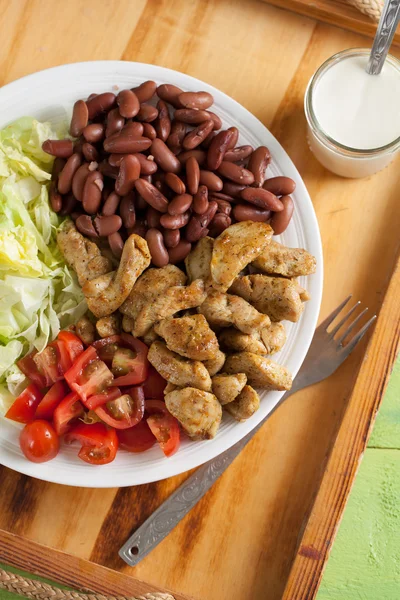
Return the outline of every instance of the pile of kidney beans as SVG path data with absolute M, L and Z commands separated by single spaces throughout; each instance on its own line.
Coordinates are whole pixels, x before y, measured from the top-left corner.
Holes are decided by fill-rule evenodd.
M 51 207 L 61 215 L 70 215 L 81 233 L 92 238 L 106 238 L 115 257 L 120 257 L 126 237 L 135 232 L 147 240 L 154 265 L 161 266 L 182 261 L 189 252 L 192 244 L 205 235 L 216 237 L 232 223 L 245 220 L 269 222 L 277 235 L 288 227 L 294 208 L 290 195 L 295 189 L 295 182 L 286 176 L 265 179 L 265 171 L 271 159 L 269 150 L 263 145 L 255 149 L 248 145 L 237 146 L 239 132 L 236 126 L 223 130 L 220 118 L 209 110 L 213 103 L 213 96 L 207 92 L 185 92 L 171 84 L 158 85 L 153 81 L 146 81 L 137 87 L 114 93 L 91 94 L 86 101 L 78 100 L 74 105 L 69 134 L 77 140 L 46 140 L 42 149 L 55 157 L 50 188 Z

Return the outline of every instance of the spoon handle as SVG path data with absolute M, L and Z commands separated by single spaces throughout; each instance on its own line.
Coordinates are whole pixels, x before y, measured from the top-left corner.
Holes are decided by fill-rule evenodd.
M 385 2 L 376 33 L 371 51 L 369 60 L 366 71 L 371 75 L 378 75 L 381 71 L 391 44 L 399 21 L 400 13 L 400 0 L 385 0 Z

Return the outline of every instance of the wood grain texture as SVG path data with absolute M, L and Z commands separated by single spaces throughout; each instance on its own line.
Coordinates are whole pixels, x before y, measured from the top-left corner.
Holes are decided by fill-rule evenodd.
M 307 147 L 302 102 L 309 77 L 327 57 L 344 48 L 369 45 L 367 38 L 252 0 L 149 0 L 130 2 L 123 0 L 86 1 L 38 0 L 0 0 L 0 34 L 5 52 L 0 55 L 0 80 L 4 83 L 41 68 L 78 60 L 116 58 L 146 62 L 177 69 L 211 83 L 235 98 L 256 115 L 277 136 L 300 171 L 311 194 L 320 225 L 325 255 L 325 282 L 321 319 L 351 292 L 373 311 L 379 311 L 393 268 L 399 242 L 400 215 L 398 210 L 399 160 L 371 179 L 345 180 L 327 172 L 314 158 Z M 363 354 L 361 346 L 332 378 L 290 398 L 271 418 L 229 469 L 182 523 L 136 568 L 128 568 L 116 553 L 126 538 L 189 474 L 134 488 L 99 490 L 64 487 L 34 480 L 0 467 L 0 529 L 23 536 L 27 543 L 39 543 L 69 554 L 94 575 L 98 564 L 144 580 L 157 587 L 174 589 L 205 600 L 219 600 L 223 598 L 281 600 L 299 540 L 317 493 L 326 462 L 350 396 Z M 82 584 L 82 570 L 76 573 L 76 585 Z M 48 563 L 46 574 L 57 578 L 51 570 L 53 563 Z

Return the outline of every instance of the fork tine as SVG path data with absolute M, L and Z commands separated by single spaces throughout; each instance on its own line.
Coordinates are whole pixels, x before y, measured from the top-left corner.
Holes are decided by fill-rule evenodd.
M 318 328 L 318 329 L 322 329 L 326 330 L 328 327 L 344 307 L 349 301 L 353 295 L 349 295 L 331 314 L 322 321 Z
M 335 335 L 347 320 L 354 311 L 361 303 L 359 300 L 347 313 L 341 320 L 338 324 L 330 333 L 330 334 L 333 338 Z
M 346 356 L 344 357 L 346 357 L 351 353 L 357 344 L 358 344 L 369 328 L 376 319 L 376 315 L 374 315 L 362 328 L 358 333 L 346 346 L 342 348 L 341 354 Z
M 341 346 L 344 340 L 360 320 L 366 313 L 368 310 L 368 308 L 365 308 L 351 323 L 346 330 L 340 337 L 337 341 L 337 342 Z

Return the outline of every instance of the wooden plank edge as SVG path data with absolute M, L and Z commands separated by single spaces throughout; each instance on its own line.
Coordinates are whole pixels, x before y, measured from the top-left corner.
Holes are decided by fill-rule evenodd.
M 331 25 L 373 38 L 376 32 L 377 24 L 371 19 L 350 5 L 343 4 L 336 1 L 324 0 L 315 0 L 311 2 L 308 0 L 261 0 L 278 8 L 286 10 L 327 23 Z M 393 44 L 400 47 L 400 31 L 394 35 Z
M 400 348 L 400 262 L 399 256 L 378 317 L 375 329 L 371 338 L 342 422 L 328 460 L 315 501 L 299 542 L 282 600 L 312 600 L 316 595 L 326 563 L 366 446 L 394 364 Z
M 142 595 L 147 593 L 156 592 L 170 593 L 177 600 L 194 600 L 190 597 L 180 593 L 160 588 L 137 579 L 133 577 L 107 568 L 58 550 L 51 548 L 14 534 L 0 530 L 0 562 L 4 563 L 32 574 L 32 578 L 37 575 L 85 592 L 95 592 L 113 596 L 120 595 L 129 597 Z

